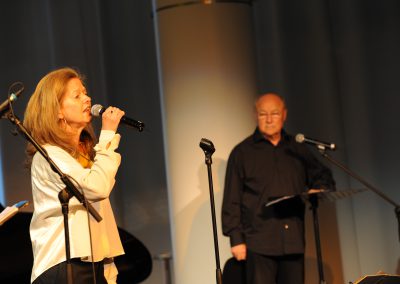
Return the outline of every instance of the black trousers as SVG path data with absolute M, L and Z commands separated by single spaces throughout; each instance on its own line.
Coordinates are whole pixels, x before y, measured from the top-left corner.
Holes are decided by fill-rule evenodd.
M 246 276 L 247 284 L 304 284 L 304 254 L 298 254 L 279 256 L 269 256 L 261 255 L 247 250 L 246 265 Z
M 93 284 L 94 282 L 93 277 L 96 278 L 96 284 L 108 284 L 104 276 L 104 266 L 103 261 L 94 263 L 95 272 L 93 276 L 93 271 L 91 262 L 83 262 L 79 259 L 71 259 L 72 273 L 73 284 Z M 67 284 L 67 265 L 66 261 L 56 265 L 43 272 L 40 276 L 36 278 L 33 284 Z

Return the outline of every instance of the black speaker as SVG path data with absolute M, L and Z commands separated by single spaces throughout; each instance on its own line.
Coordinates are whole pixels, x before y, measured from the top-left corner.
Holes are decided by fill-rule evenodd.
M 400 276 L 396 275 L 392 275 L 382 274 L 384 275 L 379 275 L 367 276 L 353 283 L 356 284 L 399 284 L 400 282 Z

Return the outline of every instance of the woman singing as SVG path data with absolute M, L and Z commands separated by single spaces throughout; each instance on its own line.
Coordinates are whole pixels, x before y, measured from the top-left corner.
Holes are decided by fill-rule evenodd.
M 70 177 L 76 187 L 103 219 L 99 222 L 89 215 L 83 205 L 73 196 L 69 201 L 69 220 L 70 252 L 74 284 L 87 283 L 116 283 L 117 271 L 112 258 L 124 253 L 110 203 L 109 197 L 115 182 L 115 177 L 122 158 L 116 151 L 121 137 L 116 133 L 120 120 L 125 113 L 116 107 L 108 107 L 102 115 L 102 126 L 99 140 L 96 144 L 91 125 L 91 99 L 88 95 L 81 75 L 72 68 L 62 68 L 49 73 L 41 79 L 29 101 L 25 113 L 23 124 L 35 141 L 45 149 L 50 157 L 63 173 Z M 66 187 L 57 173 L 53 171 L 46 160 L 29 142 L 27 147 L 28 159 L 31 163 L 31 176 L 34 211 L 30 227 L 30 234 L 33 248 L 34 262 L 30 281 L 35 284 L 56 283 L 67 283 L 65 242 L 63 216 L 58 194 Z

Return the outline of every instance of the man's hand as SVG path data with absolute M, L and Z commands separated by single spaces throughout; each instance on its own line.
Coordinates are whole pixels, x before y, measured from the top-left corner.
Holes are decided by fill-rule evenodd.
M 246 249 L 246 244 L 241 244 L 231 247 L 231 251 L 233 256 L 239 261 L 241 260 L 245 260 L 246 258 L 246 253 L 247 247 Z

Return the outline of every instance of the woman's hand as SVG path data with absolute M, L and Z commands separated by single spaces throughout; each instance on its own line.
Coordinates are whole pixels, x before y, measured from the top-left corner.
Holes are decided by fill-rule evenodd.
M 106 109 L 102 115 L 102 130 L 111 130 L 115 132 L 116 132 L 121 119 L 125 114 L 126 113 L 118 108 L 110 106 Z

